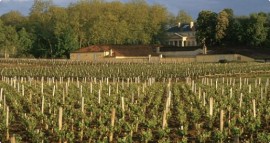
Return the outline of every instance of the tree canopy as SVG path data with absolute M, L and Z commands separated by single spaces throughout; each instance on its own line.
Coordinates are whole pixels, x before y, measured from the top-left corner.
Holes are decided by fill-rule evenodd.
M 269 47 L 269 35 L 270 19 L 268 14 L 262 12 L 258 13 L 253 13 L 248 16 L 234 16 L 232 9 L 225 9 L 218 13 L 210 11 L 201 11 L 198 16 L 197 21 L 197 27 L 196 25 L 197 31 L 196 36 L 198 41 L 201 42 L 204 38 L 207 45 L 243 45 L 257 47 Z

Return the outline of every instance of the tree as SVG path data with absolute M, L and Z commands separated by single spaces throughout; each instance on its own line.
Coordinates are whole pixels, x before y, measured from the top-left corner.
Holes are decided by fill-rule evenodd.
M 26 28 L 22 28 L 19 32 L 18 30 L 18 36 L 19 36 L 18 40 L 19 44 L 17 51 L 18 51 L 17 54 L 18 57 L 23 57 L 28 56 L 30 55 L 30 51 L 32 47 L 33 42 L 30 35 L 25 29 Z
M 219 44 L 224 37 L 225 37 L 227 33 L 226 32 L 229 25 L 229 16 L 227 12 L 223 10 L 223 11 L 220 12 L 217 17 L 217 21 L 215 37 L 218 43 L 219 41 Z
M 30 15 L 39 15 L 46 12 L 53 4 L 52 0 L 34 0 L 34 3 L 31 8 Z
M 176 16 L 174 14 L 170 13 L 166 14 L 167 16 L 167 25 L 170 27 L 172 27 L 176 25 L 180 22 L 181 23 L 189 23 L 193 21 L 193 18 L 189 15 L 183 10 L 180 10 Z
M 5 28 L 3 23 L 1 19 L 0 20 L 0 50 L 2 54 L 5 40 L 6 36 L 5 38 L 5 34 L 4 31 L 5 33 Z
M 27 31 L 30 31 L 35 36 L 31 52 L 35 57 L 44 57 L 49 58 L 47 57 L 52 57 L 52 48 L 53 50 L 52 43 L 52 38 L 54 38 L 52 31 L 52 27 L 50 25 L 50 21 L 51 15 L 48 15 L 47 13 L 51 6 L 52 8 L 52 1 L 50 0 L 47 1 L 43 0 L 35 0 L 30 12 L 28 24 L 26 28 L 28 28 Z
M 1 45 L 0 49 L 2 53 L 3 51 L 6 58 L 9 57 L 10 54 L 15 55 L 17 51 L 18 45 L 18 37 L 17 33 L 15 29 L 15 27 L 9 26 L 0 26 L 2 27 L 1 29 L 1 33 L 4 33 L 2 34 L 4 35 L 0 36 L 0 41 Z
M 222 44 L 228 44 L 235 45 L 239 45 L 242 38 L 241 36 L 242 30 L 240 22 L 234 17 L 234 13 L 232 9 L 226 9 L 222 10 L 225 11 L 227 13 L 228 17 L 228 21 L 229 21 L 227 29 L 225 30 L 225 34 L 223 40 L 222 39 Z
M 265 42 L 267 35 L 267 31 L 266 26 L 265 28 L 267 18 L 265 13 L 255 13 L 253 14 L 252 15 L 251 13 L 249 26 L 246 33 L 250 35 L 249 39 L 250 38 L 248 43 L 253 46 L 262 46 L 262 43 Z
M 197 21 L 197 25 L 196 29 L 197 29 L 196 35 L 197 41 L 201 42 L 204 38 L 205 40 L 205 44 L 208 45 L 213 45 L 215 42 L 216 25 L 217 21 L 217 14 L 213 12 L 209 11 L 201 11 L 198 16 Z
M 1 18 L 4 24 L 7 25 L 12 26 L 17 28 L 15 29 L 19 29 L 22 28 L 24 23 L 25 23 L 26 19 L 26 17 L 25 17 L 18 11 L 11 11 L 7 13 L 6 13 L 1 16 Z
M 56 49 L 57 49 L 54 54 L 55 57 L 62 58 L 69 58 L 70 54 L 69 56 L 70 52 L 71 52 L 79 48 L 79 44 L 77 36 L 71 27 L 69 26 L 61 35 L 57 37 L 57 42 Z
M 193 21 L 193 18 L 189 15 L 183 10 L 180 10 L 178 13 L 177 17 L 176 15 L 176 22 L 187 23 L 189 23 Z

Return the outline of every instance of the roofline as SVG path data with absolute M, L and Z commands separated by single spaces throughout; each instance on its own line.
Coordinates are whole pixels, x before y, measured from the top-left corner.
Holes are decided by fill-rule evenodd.
M 175 33 L 174 34 L 181 37 L 183 38 L 188 36 L 182 36 L 181 34 Z

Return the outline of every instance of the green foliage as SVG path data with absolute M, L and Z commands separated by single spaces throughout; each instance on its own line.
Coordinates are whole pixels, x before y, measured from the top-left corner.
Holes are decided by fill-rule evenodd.
M 209 11 L 200 11 L 197 21 L 197 34 L 196 32 L 197 40 L 200 42 L 205 38 L 206 45 L 223 45 L 227 44 L 232 45 L 247 45 L 255 47 L 260 47 L 264 46 L 268 47 L 270 42 L 267 37 L 269 38 L 270 16 L 262 12 L 258 13 L 254 13 L 249 16 L 235 17 L 232 9 L 225 9 L 217 14 L 213 12 Z
M 187 13 L 183 10 L 180 10 L 176 16 L 175 15 L 171 13 L 167 14 L 167 25 L 170 27 L 172 27 L 176 25 L 180 22 L 181 23 L 189 23 L 193 21 L 193 18 Z
M 222 11 L 218 14 L 217 18 L 216 33 L 215 37 L 218 42 L 220 42 L 226 35 L 226 31 L 229 24 L 229 16 L 227 12 L 226 11 Z
M 256 14 L 252 14 L 250 17 L 250 24 L 248 30 L 247 28 L 247 32 L 250 36 L 251 34 L 249 41 L 250 41 L 249 44 L 253 46 L 261 46 L 261 45 L 266 39 L 267 35 L 267 31 L 265 27 L 266 21 L 266 15 L 263 13 L 260 13 Z
M 213 45 L 215 42 L 215 38 L 217 18 L 217 14 L 213 12 L 209 11 L 201 11 L 198 16 L 197 23 L 197 30 L 196 35 L 197 41 L 202 42 L 204 38 L 207 45 Z
M 25 29 L 26 28 L 23 28 L 19 31 L 18 32 L 19 39 L 18 40 L 19 45 L 17 49 L 17 55 L 18 57 L 22 57 L 23 55 L 23 57 L 27 56 L 25 57 L 29 56 L 30 52 L 30 51 L 32 47 L 33 42 L 30 35 Z

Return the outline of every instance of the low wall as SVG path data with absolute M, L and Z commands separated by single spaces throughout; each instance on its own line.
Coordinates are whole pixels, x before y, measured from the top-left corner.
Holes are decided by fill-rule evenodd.
M 217 55 L 197 55 L 196 58 L 196 62 L 219 62 L 221 60 L 232 61 L 247 62 L 251 62 L 255 60 L 253 59 L 242 55 L 236 54 L 219 54 Z
M 190 51 L 177 51 L 163 52 L 158 52 L 158 54 L 161 54 L 165 57 L 174 57 L 189 56 L 195 56 L 204 52 L 203 51 L 202 49 L 196 49 L 198 50 Z
M 113 62 L 118 63 L 116 62 L 123 63 L 160 63 L 158 62 L 165 63 L 181 63 L 200 62 L 207 62 L 211 63 L 218 62 L 221 60 L 231 61 L 246 62 L 251 62 L 255 60 L 253 59 L 242 55 L 236 54 L 230 54 L 210 55 L 201 55 L 186 57 L 169 57 L 161 58 L 156 56 L 146 57 L 123 57 L 125 56 L 117 57 L 104 57 L 103 54 L 105 53 L 94 53 L 96 54 L 90 53 L 74 53 L 76 54 L 71 54 L 71 60 L 79 61 L 83 61 L 102 62 Z
M 70 55 L 70 59 L 72 60 L 76 60 L 89 61 L 93 61 L 97 59 L 103 58 L 104 56 L 104 52 L 97 52 L 93 53 L 71 53 Z
M 160 62 L 165 63 L 186 63 L 195 62 L 196 59 L 191 57 L 184 57 L 182 58 L 164 58 L 160 59 Z

